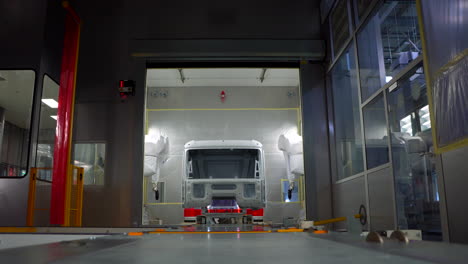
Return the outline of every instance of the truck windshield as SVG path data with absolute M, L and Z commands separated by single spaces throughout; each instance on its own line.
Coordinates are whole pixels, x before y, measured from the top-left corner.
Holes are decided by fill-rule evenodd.
M 259 150 L 253 149 L 197 149 L 197 150 L 188 150 L 187 169 L 188 178 L 193 179 L 221 179 L 252 178 L 259 178 L 259 166 L 258 162 L 259 158 Z

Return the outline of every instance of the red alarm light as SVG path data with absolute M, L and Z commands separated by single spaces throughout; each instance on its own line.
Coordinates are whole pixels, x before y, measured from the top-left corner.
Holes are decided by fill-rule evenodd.
M 127 99 L 128 97 L 128 96 L 136 94 L 135 93 L 135 81 L 131 80 L 120 80 L 119 83 L 119 94 L 122 100 L 123 99 Z
M 224 92 L 223 90 L 220 94 L 220 95 L 221 102 L 225 103 L 224 102 L 226 98 L 225 90 Z

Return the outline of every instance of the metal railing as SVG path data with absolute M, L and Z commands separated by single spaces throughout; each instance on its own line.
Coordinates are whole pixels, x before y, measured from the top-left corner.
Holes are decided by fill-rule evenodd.
M 34 226 L 35 218 L 38 214 L 38 211 L 43 212 L 50 212 L 50 199 L 52 180 L 50 176 L 52 172 L 52 168 L 31 168 L 30 174 L 28 202 L 27 219 L 27 226 Z M 83 191 L 83 184 L 84 168 L 74 166 L 70 165 L 68 169 L 66 185 L 66 197 L 64 222 L 63 226 L 81 227 L 82 223 Z M 43 206 L 37 207 L 38 203 Z M 48 175 L 45 177 L 42 175 Z M 44 207 L 44 201 L 46 204 Z

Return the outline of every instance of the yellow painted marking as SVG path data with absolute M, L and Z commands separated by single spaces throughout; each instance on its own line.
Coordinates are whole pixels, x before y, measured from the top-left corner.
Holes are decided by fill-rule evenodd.
M 425 35 L 423 15 L 421 3 L 421 0 L 417 0 L 416 3 L 417 14 L 419 26 L 421 37 L 423 53 L 423 65 L 427 87 L 428 87 L 427 92 L 429 107 L 430 116 L 432 131 L 432 136 L 434 144 L 434 150 L 437 154 L 438 150 L 438 143 L 436 135 L 436 122 L 434 112 L 433 100 L 432 91 L 432 82 L 429 74 L 429 62 L 428 57 L 427 44 Z
M 149 126 L 148 115 L 148 111 L 145 111 L 145 135 L 148 135 L 149 131 Z
M 31 168 L 30 170 L 31 172 L 29 181 L 28 202 L 27 212 L 26 225 L 29 226 L 33 226 L 34 224 L 34 207 L 35 203 L 36 185 L 37 169 L 35 168 Z
M 422 11 L 421 0 L 417 0 L 416 3 L 418 20 L 422 43 L 423 61 L 423 65 L 425 74 L 426 82 L 428 88 L 427 90 L 429 106 L 430 117 L 432 130 L 432 136 L 434 144 L 434 150 L 436 154 L 440 154 L 463 147 L 468 146 L 468 138 L 462 139 L 443 147 L 439 147 L 439 143 L 437 139 L 437 124 L 436 117 L 434 111 L 432 88 L 432 79 L 430 78 L 428 48 L 425 35 L 423 13 Z M 434 78 L 450 67 L 457 63 L 466 56 L 468 56 L 468 49 L 459 54 L 445 65 L 439 69 L 438 73 L 435 73 Z
M 326 234 L 329 232 L 326 230 L 317 230 L 312 232 L 315 234 Z
M 314 225 L 318 226 L 319 225 L 324 225 L 332 223 L 340 222 L 348 220 L 347 219 L 347 217 L 340 217 L 336 218 L 329 219 L 318 221 L 314 221 Z M 357 219 L 358 219 L 362 216 L 359 214 L 355 214 L 353 217 Z
M 314 221 L 314 225 L 318 226 L 319 225 L 323 225 L 333 223 L 345 221 L 348 219 L 345 217 L 340 217 L 338 218 L 329 219 L 320 221 Z
M 468 49 L 466 49 L 464 50 L 458 54 L 452 59 L 443 66 L 435 73 L 434 74 L 433 79 L 435 79 L 446 72 L 446 71 L 450 70 L 450 68 L 456 65 L 467 56 L 468 56 Z
M 301 179 L 302 193 L 302 200 L 305 201 L 305 184 L 304 180 L 305 182 L 305 177 L 303 176 L 299 179 Z
M 147 177 L 144 177 L 143 186 L 143 204 L 146 205 L 147 203 Z
M 443 147 L 438 147 L 436 151 L 437 154 L 439 154 L 457 149 L 463 147 L 468 146 L 468 138 L 467 138 L 455 142 Z
M 81 227 L 82 225 L 83 198 L 84 186 L 84 168 L 76 167 L 77 169 L 77 187 L 76 204 L 77 210 L 76 208 L 77 213 L 75 215 L 75 226 Z
M 181 205 L 183 204 L 178 202 L 175 202 L 171 203 L 146 203 L 146 205 Z
M 66 181 L 66 185 L 65 202 L 64 221 L 64 222 L 62 226 L 66 227 L 70 226 L 70 218 L 71 200 L 71 196 L 73 180 L 73 168 L 72 166 L 69 162 L 67 168 Z
M 143 232 L 130 232 L 129 231 L 128 236 L 142 236 L 143 234 Z
M 34 233 L 37 231 L 36 228 L 32 227 L 0 227 L 0 233 Z
M 276 231 L 282 233 L 297 232 L 303 232 L 304 230 L 305 229 L 290 228 L 288 229 L 279 229 Z

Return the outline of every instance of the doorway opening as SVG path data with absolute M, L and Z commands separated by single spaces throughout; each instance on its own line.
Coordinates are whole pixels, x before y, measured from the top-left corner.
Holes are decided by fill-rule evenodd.
M 302 146 L 302 119 L 299 68 L 177 68 L 170 68 L 148 68 L 146 77 L 145 122 L 145 148 L 143 184 L 142 224 L 146 226 L 157 225 L 176 225 L 184 223 L 229 224 L 256 223 L 281 223 L 305 218 L 304 180 Z

